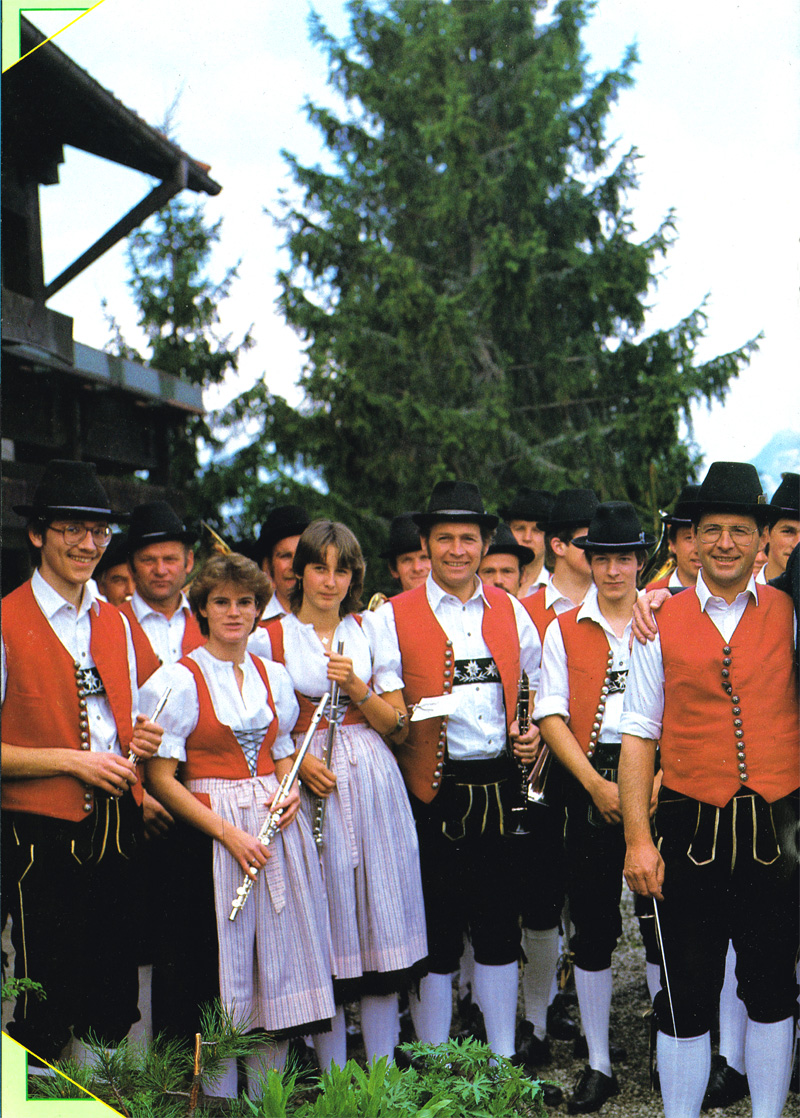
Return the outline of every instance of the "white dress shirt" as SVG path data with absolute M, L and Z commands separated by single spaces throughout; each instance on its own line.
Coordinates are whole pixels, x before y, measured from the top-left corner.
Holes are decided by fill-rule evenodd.
M 55 634 L 70 656 L 84 670 L 96 668 L 91 652 L 91 630 L 90 609 L 99 614 L 99 600 L 91 582 L 85 585 L 80 605 L 77 609 L 57 592 L 36 569 L 32 577 L 31 584 L 34 597 Z M 94 752 L 113 752 L 121 756 L 121 749 L 111 706 L 105 693 L 90 694 L 87 698 L 90 749 Z M 128 667 L 131 686 L 132 706 L 132 724 L 139 709 L 139 695 L 137 687 L 136 660 L 127 619 L 121 617 L 126 635 Z M 0 654 L 2 661 L 2 702 L 6 699 L 7 672 L 4 642 L 0 641 Z M 48 669 L 43 663 L 42 669 L 45 673 Z
M 545 587 L 544 604 L 547 609 L 553 608 L 557 616 L 577 607 L 580 603 L 574 602 L 561 592 L 551 578 Z
M 456 760 L 490 759 L 500 756 L 506 748 L 506 719 L 502 685 L 499 681 L 467 683 L 454 686 L 452 693 L 457 699 L 457 706 L 447 721 L 447 745 L 450 758 Z M 492 656 L 483 638 L 482 627 L 484 610 L 492 608 L 484 595 L 482 582 L 476 578 L 477 586 L 466 603 L 441 588 L 429 573 L 425 585 L 427 599 L 436 619 L 452 643 L 455 662 L 465 664 Z M 532 692 L 538 687 L 541 656 L 541 644 L 535 627 L 526 611 L 515 598 L 511 597 L 520 645 L 521 669 L 527 672 Z M 398 642 L 393 606 L 388 602 L 374 614 L 376 649 L 379 659 L 402 678 L 402 660 Z
M 178 662 L 183 656 L 182 646 L 187 618 L 192 611 L 185 594 L 181 594 L 180 604 L 170 618 L 149 606 L 136 590 L 131 597 L 131 605 L 134 613 L 162 664 L 170 664 Z
M 643 644 L 634 640 L 629 683 L 625 698 L 622 722 L 622 732 L 651 740 L 660 740 L 664 706 L 664 674 L 660 635 L 653 640 Z M 712 595 L 699 572 L 696 589 L 701 611 L 705 611 L 725 642 L 730 641 L 751 597 L 758 605 L 758 593 L 755 579 L 751 576 L 746 589 L 729 604 L 722 598 Z
M 247 655 L 241 667 L 243 671 L 243 689 L 239 691 L 232 661 L 218 660 L 202 645 L 188 655 L 201 669 L 217 719 L 231 728 L 237 736 L 255 735 L 259 737 L 256 752 L 274 717 L 267 701 L 267 693 L 253 660 Z M 167 687 L 173 689 L 158 723 L 165 728 L 157 756 L 182 761 L 186 759 L 185 741 L 196 727 L 199 717 L 199 703 L 195 680 L 190 670 L 181 664 L 163 665 L 142 687 L 142 700 L 153 708 Z M 278 718 L 279 730 L 271 751 L 274 761 L 291 755 L 295 748 L 290 733 L 298 717 L 299 709 L 290 678 L 283 666 L 270 661 L 262 661 L 266 669 Z
M 551 576 L 546 567 L 543 566 L 539 574 L 534 582 L 529 587 L 526 591 L 523 597 L 529 596 L 536 592 L 543 586 L 547 587 L 550 584 Z
M 285 664 L 296 690 L 307 697 L 318 698 L 331 689 L 331 683 L 327 676 L 328 661 L 324 648 L 311 623 L 303 623 L 292 613 L 282 619 Z M 403 686 L 402 676 L 375 657 L 372 645 L 375 613 L 364 613 L 361 625 L 351 613 L 341 620 L 336 628 L 330 647 L 335 651 L 339 642 L 343 643 L 343 655 L 352 659 L 354 674 L 379 694 L 400 690 Z M 267 659 L 274 658 L 268 631 L 258 627 L 249 639 L 248 650 Z
M 607 697 L 598 738 L 599 742 L 615 743 L 620 741 L 621 734 L 620 723 L 623 706 L 624 691 L 630 659 L 629 645 L 632 621 L 627 622 L 623 636 L 619 638 L 601 612 L 596 585 L 592 585 L 577 613 L 578 621 L 588 618 L 602 627 L 613 655 L 612 670 L 615 674 L 613 687 Z M 549 715 L 557 715 L 569 722 L 569 675 L 566 650 L 558 620 L 553 620 L 547 628 L 543 648 L 541 683 L 533 715 L 536 722 Z

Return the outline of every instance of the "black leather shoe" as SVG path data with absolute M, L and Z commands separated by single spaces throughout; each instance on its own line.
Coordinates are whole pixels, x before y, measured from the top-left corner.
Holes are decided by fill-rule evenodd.
M 746 1075 L 738 1072 L 729 1066 L 723 1056 L 716 1055 L 712 1057 L 711 1068 L 708 1085 L 702 1103 L 702 1110 L 725 1107 L 745 1098 L 749 1093 Z
M 627 1061 L 627 1050 L 623 1046 L 617 1045 L 611 1042 L 609 1046 L 609 1053 L 612 1064 Z M 576 1039 L 573 1046 L 573 1056 L 577 1058 L 588 1058 L 588 1043 L 584 1035 L 580 1035 Z
M 571 1014 L 569 1000 L 562 994 L 557 994 L 547 1012 L 547 1032 L 550 1037 L 559 1040 L 573 1040 L 580 1035 L 579 1026 Z
M 546 1039 L 540 1039 L 535 1036 L 534 1028 L 531 1022 L 523 1019 L 518 1029 L 515 1055 L 521 1064 L 532 1069 L 549 1065 L 552 1061 L 552 1057 L 549 1043 Z
M 563 1100 L 563 1092 L 561 1088 L 555 1084 L 544 1082 L 542 1084 L 542 1099 L 546 1107 L 554 1108 L 560 1105 Z
M 619 1092 L 619 1086 L 615 1075 L 607 1076 L 600 1072 L 587 1066 L 582 1073 L 575 1090 L 567 1105 L 567 1110 L 569 1114 L 593 1113 L 600 1109 L 605 1101 Z

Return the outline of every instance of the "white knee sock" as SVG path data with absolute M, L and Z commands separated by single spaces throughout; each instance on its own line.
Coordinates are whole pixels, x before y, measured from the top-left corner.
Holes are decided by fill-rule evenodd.
M 514 1041 L 519 972 L 517 962 L 496 966 L 475 962 L 475 986 L 485 1022 L 488 1045 L 496 1055 L 510 1057 L 514 1055 L 515 1047 Z
M 791 1017 L 775 1023 L 764 1023 L 747 1020 L 745 1043 L 745 1066 L 751 1096 L 752 1118 L 779 1118 L 787 1098 L 791 1074 L 794 1034 L 794 1023 Z
M 366 1062 L 368 1066 L 375 1060 L 387 1055 L 390 1062 L 394 1060 L 394 1051 L 399 1041 L 399 1020 L 398 995 L 395 993 L 381 996 L 365 996 L 361 998 L 360 1004 L 362 1031 L 366 1054 Z
M 657 1032 L 657 1061 L 665 1118 L 699 1118 L 703 1099 L 709 1079 L 711 1055 L 710 1037 L 708 1033 L 692 1038 L 676 1038 Z
M 522 947 L 527 960 L 523 965 L 522 982 L 525 1016 L 534 1026 L 534 1035 L 541 1040 L 545 1039 L 547 1028 L 547 1012 L 559 953 L 558 940 L 558 928 L 539 930 L 522 927 Z
M 590 1067 L 608 1076 L 612 1074 L 609 1047 L 609 1027 L 612 990 L 612 972 L 611 967 L 601 971 L 588 971 L 575 967 L 576 990 L 583 1028 L 587 1041 Z
M 720 997 L 719 1018 L 719 1052 L 726 1060 L 729 1066 L 741 1074 L 744 1074 L 744 1051 L 747 1022 L 747 1012 L 743 1002 L 739 998 L 737 992 L 737 982 L 735 973 L 736 955 L 733 945 L 729 942 L 726 958 L 724 982 Z
M 411 1013 L 417 1038 L 424 1043 L 438 1044 L 446 1042 L 449 1038 L 452 1015 L 452 975 L 431 972 L 422 978 L 419 985 L 419 995 L 413 992 L 409 996 Z
M 263 1041 L 251 1054 L 244 1058 L 247 1086 L 247 1097 L 253 1101 L 258 1101 L 263 1095 L 263 1079 L 270 1070 L 281 1072 L 285 1067 L 288 1051 L 289 1043 L 288 1039 L 281 1040 Z
M 646 962 L 646 978 L 647 986 L 651 1003 L 661 988 L 660 965 Z
M 333 1063 L 343 1068 L 347 1061 L 346 1048 L 346 1032 L 344 1010 L 343 1006 L 337 1006 L 330 1032 L 313 1034 L 312 1039 L 317 1056 L 321 1071 L 327 1071 Z
M 212 1080 L 205 1076 L 201 1076 L 201 1084 L 204 1095 L 208 1097 L 221 1098 L 236 1098 L 238 1094 L 238 1081 L 237 1062 L 235 1057 L 230 1057 L 222 1060 L 219 1074 Z

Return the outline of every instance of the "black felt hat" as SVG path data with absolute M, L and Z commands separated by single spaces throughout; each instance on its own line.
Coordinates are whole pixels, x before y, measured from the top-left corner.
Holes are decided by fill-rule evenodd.
M 781 519 L 800 519 L 800 474 L 792 472 L 782 473 L 782 480 L 771 500 L 768 508 L 771 523 L 776 523 Z
M 547 490 L 537 490 L 523 487 L 517 493 L 509 505 L 498 510 L 503 520 L 511 521 L 516 519 L 535 522 L 542 527 L 546 526 L 551 510 L 556 499 L 554 494 Z
M 664 513 L 661 518 L 664 525 L 677 527 L 688 526 L 692 525 L 692 513 L 691 506 L 696 500 L 700 490 L 700 486 L 695 484 L 689 484 L 682 489 L 672 513 Z
M 712 463 L 699 489 L 696 499 L 687 507 L 691 509 L 693 521 L 699 520 L 700 516 L 708 512 L 730 513 L 753 516 L 761 520 L 767 515 L 766 498 L 756 468 L 750 463 L 721 461 Z
M 128 551 L 127 536 L 123 533 L 116 533 L 111 536 L 110 541 L 103 551 L 99 561 L 94 569 L 93 576 L 95 581 L 107 571 L 116 566 L 123 564 L 127 565 Z
M 274 547 L 280 540 L 293 536 L 302 534 L 311 522 L 311 518 L 303 506 L 293 505 L 284 505 L 273 508 L 269 513 L 261 529 L 257 545 L 256 558 L 258 562 L 270 555 Z
M 403 513 L 393 518 L 390 525 L 388 544 L 386 548 L 379 553 L 381 558 L 388 560 L 393 560 L 400 555 L 421 550 L 422 547 L 419 528 L 413 518 L 415 514 L 409 513 Z
M 645 532 L 642 528 L 634 507 L 628 502 L 610 501 L 599 505 L 589 525 L 588 534 L 572 541 L 575 547 L 597 551 L 614 551 L 638 548 L 652 549 L 656 541 L 655 537 Z
M 128 514 L 112 510 L 106 492 L 97 477 L 95 463 L 64 460 L 50 460 L 34 493 L 32 503 L 13 507 L 15 512 L 26 517 L 76 516 L 89 519 L 99 518 L 120 522 L 127 521 Z
M 444 481 L 436 483 L 429 500 L 427 510 L 423 513 L 413 513 L 412 518 L 420 529 L 427 530 L 434 524 L 445 521 L 458 522 L 475 522 L 490 530 L 495 528 L 500 520 L 497 516 L 486 513 L 478 487 L 473 483 L 457 481 Z
M 533 550 L 518 543 L 511 530 L 507 524 L 501 522 L 496 529 L 492 542 L 488 548 L 486 554 L 510 554 L 517 557 L 522 568 L 534 560 L 535 554 Z
M 548 522 L 547 529 L 548 533 L 586 526 L 590 523 L 599 505 L 599 501 L 593 490 L 574 488 L 560 491 L 557 495 Z
M 133 556 L 136 551 L 155 543 L 170 541 L 181 542 L 188 546 L 196 542 L 197 534 L 186 529 L 177 514 L 166 501 L 156 501 L 137 506 L 133 509 L 128 536 L 128 555 Z

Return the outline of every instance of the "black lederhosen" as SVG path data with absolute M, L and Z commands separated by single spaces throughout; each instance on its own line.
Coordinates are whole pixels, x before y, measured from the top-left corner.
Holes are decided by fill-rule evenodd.
M 600 971 L 610 967 L 612 954 L 622 930 L 620 904 L 625 847 L 622 824 L 606 824 L 591 797 L 573 777 L 566 792 L 567 814 L 565 845 L 569 910 L 574 929 L 570 944 L 576 966 L 588 971 Z M 620 745 L 599 743 L 592 760 L 595 769 L 608 780 L 616 781 Z
M 91 1032 L 115 1047 L 138 1018 L 135 863 L 142 841 L 141 811 L 129 791 L 118 800 L 97 792 L 95 810 L 79 823 L 27 813 L 7 811 L 3 816 L 3 889 L 11 912 L 16 976 L 31 978 L 44 986 L 46 1001 L 31 995 L 19 996 L 8 1034 L 46 1060 L 55 1060 L 73 1032 L 81 1039 Z
M 507 833 L 514 825 L 503 805 L 513 793 L 512 782 L 519 781 L 519 771 L 507 755 L 488 761 L 447 761 L 440 794 L 428 805 L 409 795 L 419 837 L 421 872 L 429 951 L 429 971 L 448 974 L 458 969 L 465 931 L 470 933 L 476 961 L 488 965 L 502 965 L 518 961 L 520 950 L 519 907 L 514 836 Z
M 795 1015 L 798 989 L 795 971 L 800 933 L 798 906 L 798 793 L 770 804 L 754 792 L 739 793 L 721 810 L 662 787 L 655 822 L 656 841 L 665 863 L 664 900 L 658 903 L 666 968 L 672 999 L 672 1009 L 664 987 L 655 1000 L 659 1030 L 670 1035 L 696 1036 L 709 1032 L 717 1016 L 728 942 L 732 940 L 737 958 L 738 993 L 752 1020 L 771 1024 Z

